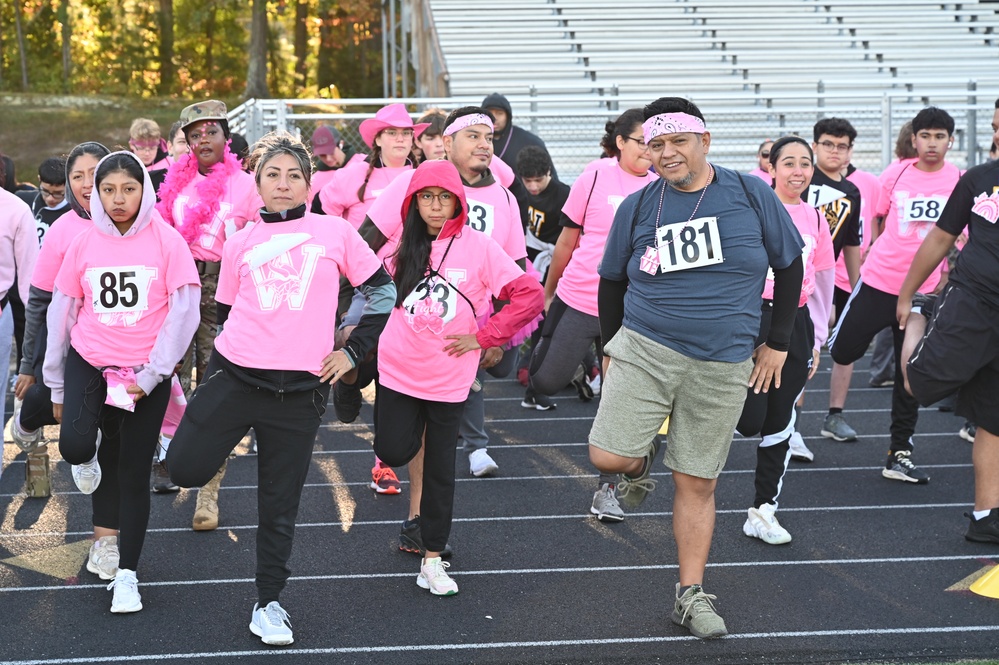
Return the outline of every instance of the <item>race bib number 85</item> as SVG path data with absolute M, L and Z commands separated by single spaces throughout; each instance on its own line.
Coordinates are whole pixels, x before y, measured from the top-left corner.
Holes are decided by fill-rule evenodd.
M 148 308 L 148 299 L 151 282 L 157 277 L 157 269 L 137 265 L 135 266 L 118 266 L 103 268 L 90 268 L 84 274 L 91 288 L 94 312 L 99 315 L 121 313 L 142 312 Z
M 661 271 L 665 273 L 701 267 L 724 262 L 716 217 L 708 217 L 659 227 L 656 240 Z

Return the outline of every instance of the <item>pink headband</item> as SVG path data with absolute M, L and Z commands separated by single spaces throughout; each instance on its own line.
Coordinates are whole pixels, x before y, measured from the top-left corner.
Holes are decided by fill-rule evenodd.
M 468 127 L 476 125 L 487 125 L 491 131 L 494 129 L 493 123 L 488 116 L 481 114 L 469 114 L 458 118 L 442 132 L 443 136 L 448 136 Z
M 706 132 L 704 121 L 697 117 L 686 113 L 670 113 L 656 115 L 643 122 L 644 141 L 649 144 L 656 136 L 677 133 L 689 133 L 702 134 Z

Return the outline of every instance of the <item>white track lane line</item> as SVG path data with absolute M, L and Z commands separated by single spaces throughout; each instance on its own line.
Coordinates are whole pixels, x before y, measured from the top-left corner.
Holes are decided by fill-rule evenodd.
M 197 661 L 201 659 L 214 658 L 338 655 L 466 651 L 535 648 L 652 644 L 701 641 L 693 636 L 658 636 L 646 637 L 504 642 L 406 645 L 301 649 L 260 649 L 251 651 L 199 652 L 138 655 L 134 656 L 108 655 L 102 657 L 3 661 L 0 665 L 81 665 L 91 663 L 122 662 L 140 662 L 158 660 L 182 660 Z M 826 637 L 843 638 L 873 636 L 892 636 L 904 634 L 943 634 L 994 631 L 999 630 L 999 625 L 975 626 L 939 626 L 896 628 L 891 627 L 881 628 L 831 630 L 766 632 L 731 634 L 721 639 L 730 640 L 783 639 L 819 638 Z
M 899 557 L 773 561 L 748 561 L 708 563 L 707 568 L 788 567 L 806 566 L 904 564 L 917 564 L 971 560 L 984 561 L 989 558 L 983 553 L 967 555 L 952 555 L 913 557 Z M 462 571 L 450 574 L 457 578 L 468 576 L 533 575 L 609 573 L 647 571 L 669 571 L 678 569 L 678 564 L 647 564 L 647 565 L 504 569 Z M 389 578 L 412 578 L 412 571 L 398 572 L 316 575 L 301 575 L 289 577 L 288 582 L 313 582 L 322 581 L 377 580 Z M 180 580 L 143 582 L 142 587 L 167 587 L 208 586 L 238 584 L 254 584 L 254 578 L 225 578 L 206 580 Z M 61 581 L 51 586 L 9 587 L 0 588 L 0 595 L 9 593 L 67 591 L 86 589 L 105 589 L 108 583 L 67 585 Z

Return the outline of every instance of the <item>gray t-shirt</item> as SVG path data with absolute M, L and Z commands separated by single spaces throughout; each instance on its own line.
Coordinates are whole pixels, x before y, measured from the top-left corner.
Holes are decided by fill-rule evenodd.
M 750 358 L 759 329 L 761 297 L 768 268 L 784 269 L 801 255 L 803 242 L 778 196 L 757 177 L 743 177 L 733 170 L 715 166 L 716 173 L 691 223 L 687 223 L 702 192 L 685 193 L 667 187 L 659 226 L 664 242 L 659 251 L 675 271 L 648 273 L 656 244 L 656 219 L 663 183 L 660 179 L 626 198 L 617 210 L 598 272 L 605 279 L 630 282 L 624 301 L 624 326 L 693 359 L 737 363 Z M 707 256 L 716 259 L 719 246 L 722 261 L 704 265 Z M 754 200 L 756 209 L 746 196 L 747 190 Z M 675 224 L 670 235 L 665 227 Z M 635 212 L 644 191 L 640 208 Z

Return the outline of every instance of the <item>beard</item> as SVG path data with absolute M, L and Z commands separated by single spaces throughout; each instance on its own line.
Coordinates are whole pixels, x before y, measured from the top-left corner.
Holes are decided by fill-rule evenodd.
M 688 171 L 687 175 L 678 179 L 666 179 L 667 183 L 674 188 L 679 189 L 686 189 L 694 182 L 694 174 Z

